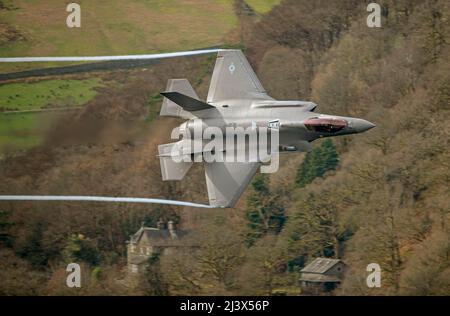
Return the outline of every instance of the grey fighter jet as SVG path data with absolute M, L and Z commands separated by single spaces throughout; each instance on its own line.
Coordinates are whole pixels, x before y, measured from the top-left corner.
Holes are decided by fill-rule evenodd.
M 319 138 L 365 132 L 374 127 L 373 123 L 357 118 L 321 114 L 314 112 L 317 104 L 307 101 L 278 101 L 268 95 L 242 52 L 238 50 L 220 50 L 218 54 L 206 102 L 201 101 L 186 79 L 169 79 L 165 93 L 161 93 L 164 97 L 160 115 L 180 118 L 188 120 L 180 125 L 179 130 L 193 130 L 198 127 L 202 130 L 212 126 L 224 129 L 231 126 L 247 128 L 251 126 L 266 127 L 270 130 L 276 130 L 278 134 L 279 152 L 290 152 L 309 151 L 312 147 L 311 142 Z M 263 162 L 262 159 L 254 161 L 232 162 L 226 160 L 222 161 L 204 162 L 206 181 L 210 205 L 216 207 L 233 207 Z M 194 156 L 204 155 L 206 150 L 200 146 L 196 151 L 194 142 L 204 143 L 205 139 L 194 138 L 193 133 L 189 133 L 191 138 L 168 144 L 158 145 L 159 155 L 163 180 L 181 180 L 196 160 Z M 191 156 L 191 160 L 174 159 L 176 155 Z M 217 149 L 208 149 L 227 151 L 227 147 Z

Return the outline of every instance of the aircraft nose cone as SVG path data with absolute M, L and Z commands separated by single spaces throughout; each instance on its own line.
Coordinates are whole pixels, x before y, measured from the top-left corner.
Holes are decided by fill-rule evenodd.
M 353 128 L 357 131 L 355 132 L 360 133 L 368 130 L 376 126 L 376 125 L 368 121 L 361 119 L 356 119 L 353 123 Z

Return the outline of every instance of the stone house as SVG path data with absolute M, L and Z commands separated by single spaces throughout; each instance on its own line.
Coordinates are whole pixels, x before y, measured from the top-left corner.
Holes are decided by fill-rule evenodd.
M 162 221 L 158 221 L 157 227 L 145 227 L 143 224 L 138 231 L 133 235 L 131 235 L 127 245 L 127 269 L 129 274 L 136 274 L 145 271 L 149 258 L 156 254 L 161 255 L 167 254 L 182 246 L 182 239 L 186 236 L 187 232 L 182 230 L 177 230 L 174 223 L 170 221 L 165 225 Z

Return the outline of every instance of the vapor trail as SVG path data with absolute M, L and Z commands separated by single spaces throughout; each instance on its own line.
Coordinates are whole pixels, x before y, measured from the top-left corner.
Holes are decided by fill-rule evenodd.
M 171 200 L 150 198 L 142 198 L 120 197 L 89 196 L 52 196 L 18 195 L 0 195 L 0 200 L 5 201 L 82 201 L 105 202 L 114 202 L 137 203 L 162 204 L 182 206 L 196 207 L 201 208 L 213 208 L 212 206 L 204 204 L 200 204 L 182 201 Z
M 221 51 L 223 49 L 204 49 L 206 50 L 183 51 L 179 52 L 165 53 L 150 54 L 138 55 L 129 55 L 107 56 L 83 56 L 75 57 L 77 56 L 67 57 L 16 57 L 0 58 L 0 62 L 10 63 L 13 62 L 70 62 L 93 61 L 102 61 L 125 60 L 155 59 L 176 57 L 196 55 L 213 53 Z

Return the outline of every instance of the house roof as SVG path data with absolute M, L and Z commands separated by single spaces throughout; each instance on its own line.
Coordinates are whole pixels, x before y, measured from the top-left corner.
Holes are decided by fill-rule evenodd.
M 168 229 L 161 229 L 149 227 L 141 227 L 135 234 L 131 236 L 130 242 L 137 243 L 141 240 L 144 235 L 154 246 L 174 246 L 179 245 L 179 239 L 184 237 L 188 232 L 181 230 L 176 230 L 176 237 L 172 236 L 172 235 Z
M 319 257 L 306 266 L 300 271 L 303 273 L 311 273 L 322 274 L 326 272 L 333 267 L 338 263 L 343 261 L 338 259 L 324 258 Z

